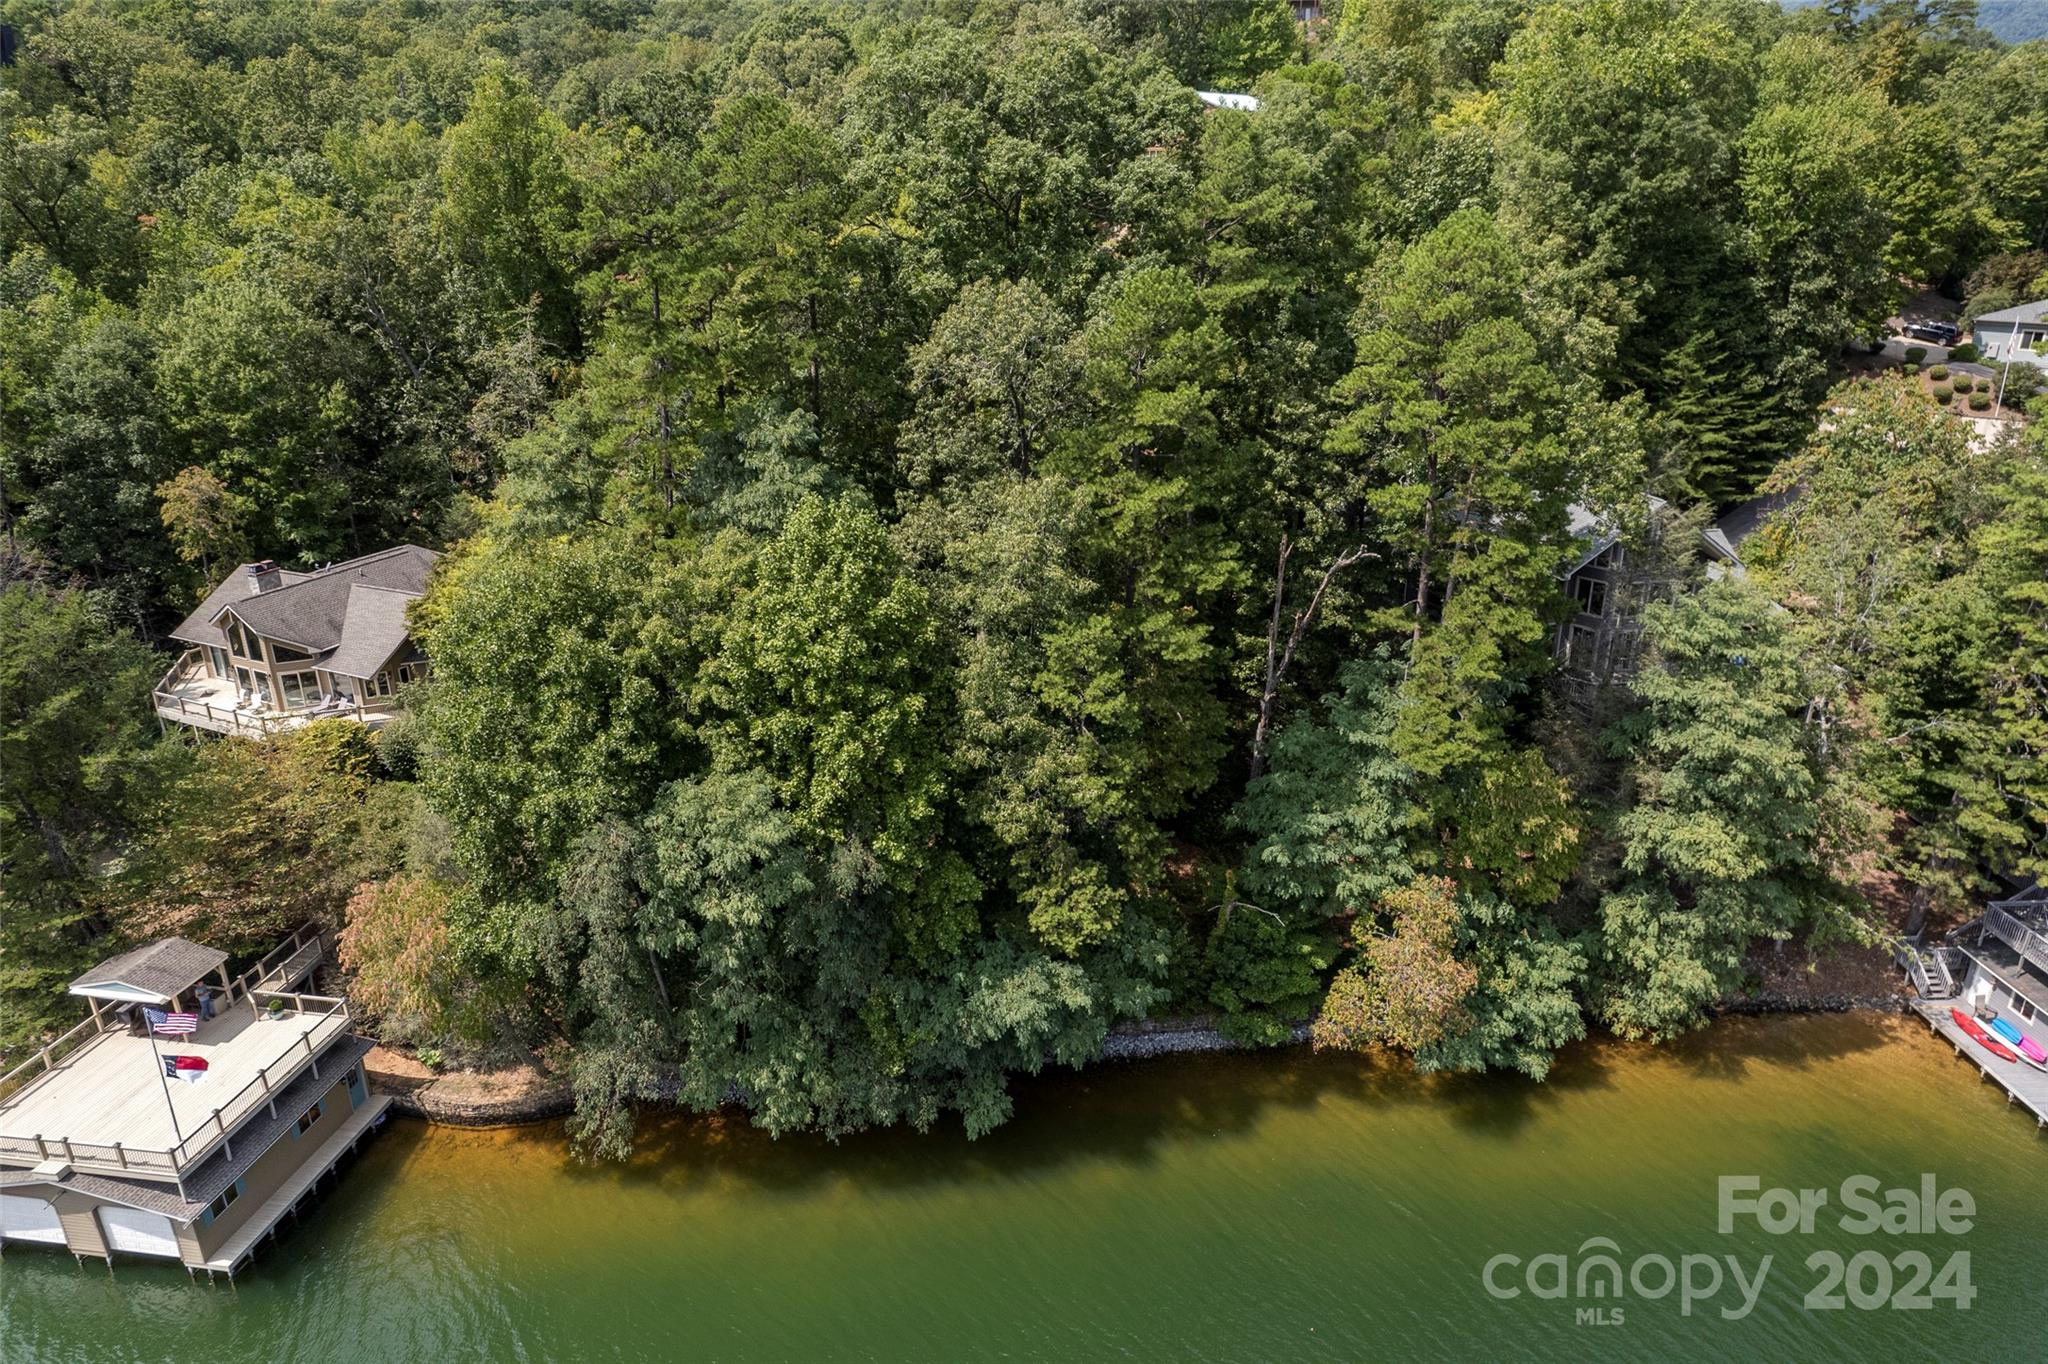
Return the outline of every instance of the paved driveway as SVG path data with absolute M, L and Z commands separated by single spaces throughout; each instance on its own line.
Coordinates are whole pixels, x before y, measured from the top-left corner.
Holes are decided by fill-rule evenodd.
M 1905 352 L 1910 347 L 1921 347 L 1927 352 L 1923 365 L 1946 364 L 1954 371 L 1981 377 L 1997 377 L 1996 369 L 1977 362 L 1952 362 L 1948 359 L 1950 348 L 1929 342 L 1895 336 L 1885 339 L 1883 355 L 1888 362 L 1905 364 Z

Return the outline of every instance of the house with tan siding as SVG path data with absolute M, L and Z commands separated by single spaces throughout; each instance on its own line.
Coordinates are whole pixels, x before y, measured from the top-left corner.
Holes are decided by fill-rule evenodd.
M 154 689 L 154 707 L 161 721 L 216 733 L 263 735 L 327 717 L 348 718 L 376 728 L 392 718 L 399 689 L 426 676 L 427 662 L 410 635 L 406 610 L 423 593 L 437 554 L 415 545 L 402 546 L 309 572 L 287 570 L 268 560 L 239 566 L 170 635 L 188 647 Z

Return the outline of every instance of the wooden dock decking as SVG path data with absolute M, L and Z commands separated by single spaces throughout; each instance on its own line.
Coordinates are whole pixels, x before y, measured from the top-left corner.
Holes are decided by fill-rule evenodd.
M 2048 1128 L 2048 1074 L 2023 1063 L 2002 1061 L 1986 1051 L 1959 1028 L 1950 1014 L 1952 1001 L 1915 1000 L 1914 1007 L 1929 1023 L 1932 1030 L 1950 1042 L 1959 1054 L 1969 1060 L 2006 1091 L 2009 1103 L 2017 1104 L 2030 1113 L 2041 1127 Z
M 279 1188 L 262 1203 L 244 1225 L 235 1231 L 202 1267 L 210 1274 L 225 1273 L 232 1276 L 253 1253 L 256 1246 L 300 1203 L 321 1177 L 330 1172 L 377 1122 L 392 1102 L 389 1096 L 378 1095 L 353 1112 Z
M 264 1100 L 267 1089 L 257 1081 L 266 1073 L 281 1086 L 303 1058 L 311 1057 L 348 1027 L 345 1014 L 289 1013 L 277 1018 L 257 1018 L 249 1007 L 236 1007 L 202 1024 L 197 1032 L 184 1037 L 135 1037 L 123 1031 L 104 1031 L 0 1105 L 0 1149 L 16 1160 L 62 1158 L 85 1170 L 166 1178 L 177 1166 L 198 1160 L 218 1137 L 217 1108 L 227 1128 Z M 164 1078 L 161 1057 L 176 1055 L 203 1056 L 210 1065 L 199 1083 Z M 127 1149 L 126 1162 L 109 1160 L 104 1153 L 117 1142 Z M 164 1153 L 176 1150 L 178 1161 L 166 1160 Z

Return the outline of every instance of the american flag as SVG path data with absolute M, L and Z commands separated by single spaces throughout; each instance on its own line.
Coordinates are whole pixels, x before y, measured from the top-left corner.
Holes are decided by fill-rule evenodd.
M 200 1021 L 198 1013 L 168 1012 L 145 1008 L 144 1014 L 153 1032 L 168 1035 L 184 1035 L 196 1032 Z

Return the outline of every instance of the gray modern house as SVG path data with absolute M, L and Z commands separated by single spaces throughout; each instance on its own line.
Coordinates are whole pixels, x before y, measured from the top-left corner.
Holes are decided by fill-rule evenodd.
M 161 720 L 216 733 L 263 735 L 325 717 L 350 718 L 374 727 L 390 720 L 398 688 L 426 676 L 427 663 L 409 634 L 406 610 L 423 593 L 437 554 L 418 546 L 405 545 L 310 572 L 286 570 L 267 560 L 243 565 L 221 582 L 170 636 L 189 647 L 154 689 L 154 707 Z
M 1985 363 L 2001 363 L 2012 360 L 2048 368 L 2048 298 L 1985 314 L 1976 319 L 1972 327 L 1972 337 Z

